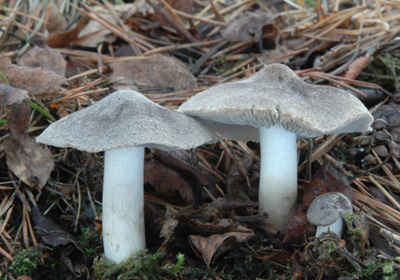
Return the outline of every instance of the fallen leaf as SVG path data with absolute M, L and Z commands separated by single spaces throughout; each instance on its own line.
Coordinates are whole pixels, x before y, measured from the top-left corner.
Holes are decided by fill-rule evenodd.
M 231 200 L 220 197 L 221 198 L 218 198 L 214 201 L 209 204 L 208 207 L 214 207 L 220 210 L 231 210 L 243 208 L 252 207 L 254 208 L 258 206 L 258 203 L 250 201 L 246 201 L 238 200 L 240 201 Z
M 163 0 L 146 0 L 148 4 L 150 4 L 158 15 L 160 15 L 166 23 L 172 27 L 189 41 L 192 42 L 196 42 L 199 41 L 195 38 L 193 36 L 186 28 L 181 18 L 176 14 L 174 10 L 167 1 Z
M 81 18 L 81 19 L 75 27 L 67 31 L 63 32 L 55 32 L 49 35 L 49 36 L 45 41 L 48 46 L 52 48 L 59 48 L 67 46 L 74 40 L 77 39 L 79 34 L 83 29 L 89 22 L 91 18 L 85 16 L 85 17 Z
M 9 82 L 10 86 L 17 88 L 27 90 L 30 95 L 40 95 L 51 94 L 61 90 L 63 84 L 67 82 L 66 78 L 57 74 L 52 71 L 48 71 L 40 68 L 33 68 L 12 64 L 10 58 L 0 58 L 0 70 L 5 76 Z
M 273 17 L 266 13 L 258 13 L 246 12 L 233 19 L 223 31 L 221 31 L 222 37 L 227 39 L 233 41 L 245 42 L 260 41 L 263 34 L 263 28 L 265 32 L 266 31 L 274 30 L 275 29 L 273 21 Z
M 186 223 L 190 229 L 203 235 L 212 234 L 220 234 L 230 232 L 246 232 L 250 230 L 239 223 L 229 219 L 213 219 L 209 221 L 205 221 L 201 218 L 199 219 L 191 219 L 186 221 Z M 205 208 L 212 212 L 220 212 L 210 208 Z M 212 215 L 207 214 L 211 217 Z
M 5 83 L 0 83 L 0 108 L 9 105 L 16 103 L 20 103 L 25 100 L 29 99 L 29 97 L 26 90 L 24 90 L 12 87 L 9 85 Z
M 208 268 L 210 267 L 211 260 L 218 250 L 226 251 L 222 249 L 228 245 L 226 244 L 234 242 L 241 243 L 248 241 L 254 234 L 253 230 L 248 230 L 245 232 L 232 232 L 221 234 L 214 234 L 210 236 L 206 237 L 191 235 L 189 237 L 190 243 L 192 247 L 195 252 L 200 252 L 203 259 Z
M 169 193 L 175 192 L 182 198 L 178 200 L 172 196 L 164 198 L 171 199 L 169 202 L 175 205 L 189 205 L 196 206 L 202 204 L 200 191 L 202 186 L 210 186 L 216 183 L 213 177 L 203 172 L 199 169 L 186 162 L 187 155 L 183 151 L 182 153 L 176 152 L 174 153 L 155 149 L 145 157 L 144 183 L 152 186 L 157 194 L 159 199 L 162 201 L 163 197 Z M 154 196 L 154 193 L 146 193 L 147 197 Z M 180 203 L 181 200 L 184 204 Z
M 54 3 L 53 1 L 50 1 L 47 7 L 47 12 L 44 27 L 50 33 L 57 31 L 62 31 L 66 29 L 68 25 L 67 21 L 64 16 L 60 13 L 57 7 Z
M 56 247 L 62 245 L 66 245 L 71 244 L 82 253 L 83 256 L 86 257 L 84 252 L 77 243 L 73 236 L 65 231 L 59 226 L 52 221 L 47 217 L 42 214 L 39 210 L 37 206 L 33 206 L 31 211 L 31 215 L 34 228 L 36 232 L 42 239 L 46 244 L 52 247 Z
M 148 184 L 155 188 L 156 192 L 171 191 L 177 190 L 183 199 L 185 199 L 186 203 L 190 205 L 197 205 L 196 200 L 197 200 L 192 188 L 188 181 L 176 171 L 152 159 L 151 161 L 146 161 L 144 169 L 145 177 L 145 184 Z
M 191 0 L 166 0 L 166 1 L 173 9 L 178 10 L 179 10 L 188 14 L 193 14 L 193 1 Z
M 111 63 L 110 66 L 112 68 L 113 72 L 111 79 L 116 79 L 122 77 L 125 78 L 114 85 L 116 89 L 128 89 L 143 92 L 160 92 L 164 93 L 189 90 L 197 88 L 197 80 L 186 67 L 176 61 L 174 58 L 159 54 L 155 54 L 148 57 L 138 57 L 137 59 L 126 61 L 119 61 Z
M 37 189 L 40 192 L 47 180 L 53 168 L 54 163 L 51 152 L 47 147 L 43 147 L 32 139 L 27 132 L 27 129 L 29 122 L 30 113 L 31 109 L 26 101 L 20 104 L 16 104 L 12 105 L 8 118 L 8 125 L 10 130 L 10 134 L 8 139 L 4 141 L 4 146 L 7 157 L 7 163 L 10 170 L 26 184 Z
M 240 200 L 248 202 L 252 200 L 249 197 L 249 188 L 245 175 L 248 179 L 248 175 L 251 166 L 254 161 L 252 157 L 247 154 L 241 155 L 235 155 L 237 158 L 236 162 L 232 161 L 230 165 L 229 170 L 226 177 L 227 191 L 227 195 L 230 199 L 240 201 Z
M 33 279 L 29 276 L 18 276 L 17 280 L 31 280 Z
M 263 63 L 268 64 L 272 62 L 281 63 L 286 63 L 290 61 L 291 56 L 290 55 L 291 51 L 288 50 L 286 46 L 282 45 L 277 45 L 274 49 L 268 50 L 263 50 L 262 55 L 258 60 Z M 280 56 L 282 58 L 278 60 L 277 60 Z
M 52 71 L 63 77 L 65 76 L 66 68 L 67 63 L 62 55 L 58 52 L 48 47 L 42 48 L 38 47 L 34 47 L 34 48 L 25 53 L 22 57 L 20 57 L 18 61 L 18 65 L 23 66 L 27 66 L 33 68 L 42 67 L 43 70 Z
M 62 263 L 66 264 L 65 265 L 72 274 L 77 278 L 79 278 L 85 275 L 85 273 L 88 277 L 88 270 L 85 264 L 83 263 L 73 264 L 71 260 L 71 259 L 64 255 L 62 255 L 60 259 Z
M 89 48 L 93 48 L 97 47 L 100 43 L 104 43 L 105 42 L 111 45 L 113 43 L 117 40 L 114 36 L 109 36 L 113 33 L 108 30 L 104 29 L 91 33 L 87 34 L 76 39 L 72 42 L 74 46 L 77 46 Z

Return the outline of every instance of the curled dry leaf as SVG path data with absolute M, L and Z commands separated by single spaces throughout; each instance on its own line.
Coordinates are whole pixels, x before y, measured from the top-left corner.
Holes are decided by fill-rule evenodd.
M 185 160 L 189 158 L 185 152 L 168 152 L 156 149 L 152 149 L 152 153 L 147 154 L 145 162 L 144 183 L 152 186 L 156 192 L 176 192 L 183 199 L 184 205 L 190 205 L 194 206 L 202 203 L 200 189 L 201 191 L 202 186 L 210 186 L 215 184 L 214 178 L 212 176 L 202 172 L 200 168 L 195 167 Z M 175 203 L 177 206 L 178 201 L 169 201 L 169 203 Z M 148 196 L 151 194 L 145 194 Z
M 54 1 L 51 1 L 48 5 L 44 28 L 50 33 L 57 31 L 62 31 L 66 29 L 68 25 L 67 20 L 62 15 L 59 11 L 57 7 L 54 3 Z
M 190 184 L 180 173 L 169 167 L 153 159 L 151 161 L 146 161 L 144 169 L 145 177 L 144 179 L 145 183 L 150 185 L 155 188 L 156 192 L 171 191 L 175 191 L 179 192 L 180 196 L 185 200 L 187 204 L 192 205 L 198 205 L 195 193 Z
M 235 242 L 242 243 L 247 241 L 254 235 L 253 231 L 242 226 L 243 231 L 231 232 L 220 234 L 214 234 L 207 237 L 198 236 L 192 235 L 189 236 L 190 243 L 193 249 L 197 254 L 199 251 L 203 259 L 208 268 L 209 268 L 212 259 L 218 250 L 223 251 L 231 242 Z
M 121 61 L 115 62 L 110 65 L 113 71 L 112 79 L 123 77 L 124 79 L 118 82 L 115 86 L 116 89 L 128 89 L 143 92 L 160 92 L 165 93 L 179 91 L 191 90 L 197 88 L 197 79 L 182 65 L 177 62 L 174 58 L 163 55 L 158 54 L 127 61 Z
M 78 36 L 85 26 L 89 23 L 90 19 L 91 18 L 84 16 L 78 23 L 74 28 L 64 32 L 55 32 L 48 37 L 45 42 L 49 47 L 54 48 L 59 48 L 67 46 L 73 41 L 78 38 Z
M 57 74 L 52 71 L 45 70 L 40 68 L 33 68 L 12 64 L 10 58 L 0 58 L 0 70 L 5 76 L 9 82 L 10 85 L 16 88 L 27 90 L 30 95 L 38 95 L 51 94 L 61 90 L 63 84 L 67 82 L 66 78 Z
M 11 105 L 15 103 L 20 103 L 24 100 L 30 99 L 29 98 L 29 97 L 26 90 L 24 90 L 12 87 L 9 85 L 4 83 L 0 83 L 0 108 L 5 106 L 7 105 Z
M 193 12 L 193 1 L 191 0 L 166 0 L 166 1 L 173 9 L 178 10 L 179 10 L 188 14 L 192 14 Z
M 83 258 L 85 258 L 85 254 L 83 250 L 79 246 L 77 242 L 73 236 L 65 231 L 51 220 L 40 212 L 37 206 L 33 206 L 31 212 L 32 222 L 37 233 L 43 240 L 47 245 L 54 247 L 71 244 L 82 253 Z
M 260 13 L 258 14 L 249 12 L 240 15 L 232 20 L 226 29 L 221 32 L 222 36 L 227 39 L 233 41 L 249 42 L 254 41 L 259 41 L 264 33 L 274 31 L 275 27 L 273 21 L 273 17 L 266 13 Z
M 38 47 L 34 47 L 34 48 L 25 53 L 18 61 L 18 65 L 22 66 L 26 66 L 34 68 L 41 66 L 43 70 L 47 70 L 52 71 L 56 73 L 61 76 L 65 76 L 66 68 L 67 63 L 62 55 L 58 52 L 48 47 L 42 48 Z
M 8 139 L 4 141 L 4 145 L 7 158 L 7 163 L 11 171 L 26 184 L 40 191 L 45 184 L 53 168 L 54 163 L 51 153 L 48 148 L 43 147 L 32 139 L 27 132 L 27 128 L 29 121 L 30 111 L 31 109 L 26 101 L 20 104 L 16 104 L 12 105 L 8 118 L 8 123 L 10 131 L 10 134 Z

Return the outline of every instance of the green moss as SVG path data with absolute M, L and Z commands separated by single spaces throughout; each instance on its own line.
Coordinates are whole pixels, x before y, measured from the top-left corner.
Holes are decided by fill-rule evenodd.
M 18 253 L 18 255 L 13 259 L 15 259 L 11 265 L 11 269 L 15 274 L 20 275 L 29 276 L 33 276 L 36 271 L 37 267 L 41 264 L 42 253 L 40 249 L 36 247 L 30 247 L 32 248 L 25 249 Z
M 172 276 L 175 277 L 182 271 L 185 258 L 183 254 L 179 254 L 176 256 L 177 260 L 177 264 L 169 263 L 162 265 L 164 255 L 158 252 L 154 254 L 148 254 L 144 251 L 141 251 L 134 256 L 124 261 L 119 264 L 109 261 L 103 256 L 99 259 L 96 259 L 93 266 L 94 267 L 96 279 L 105 280 L 115 279 L 122 280 L 137 280 L 142 279 L 146 280 L 159 279 L 171 279 Z

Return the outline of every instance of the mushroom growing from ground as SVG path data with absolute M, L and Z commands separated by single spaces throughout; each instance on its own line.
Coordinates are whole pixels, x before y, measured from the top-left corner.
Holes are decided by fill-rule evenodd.
M 343 221 L 348 215 L 352 215 L 353 211 L 351 201 L 343 194 L 339 192 L 332 192 L 321 195 L 314 199 L 307 212 L 307 218 L 310 223 L 317 226 L 316 237 L 318 237 L 325 233 L 331 232 L 336 234 L 340 238 L 342 234 Z
M 314 137 L 326 134 L 369 131 L 373 118 L 366 107 L 353 95 L 345 91 L 333 87 L 308 84 L 302 80 L 287 66 L 280 64 L 271 64 L 264 67 L 252 77 L 241 81 L 220 84 L 197 94 L 181 105 L 178 110 L 196 118 L 214 131 L 222 138 L 240 141 L 259 141 L 261 149 L 261 165 L 259 189 L 259 198 L 260 212 L 267 212 L 276 231 L 283 225 L 296 201 L 297 195 L 297 160 L 296 141 L 297 137 Z
M 192 118 L 173 110 L 162 107 L 154 103 L 138 92 L 127 90 L 121 90 L 111 94 L 95 104 L 72 114 L 50 125 L 36 140 L 37 142 L 58 147 L 69 147 L 92 153 L 105 150 L 103 192 L 103 237 L 104 249 L 106 258 L 117 263 L 121 262 L 138 251 L 145 249 L 145 233 L 143 209 L 144 201 L 143 185 L 144 155 L 144 147 L 168 150 L 175 149 L 190 149 L 206 143 L 215 142 L 217 138 L 215 134 Z

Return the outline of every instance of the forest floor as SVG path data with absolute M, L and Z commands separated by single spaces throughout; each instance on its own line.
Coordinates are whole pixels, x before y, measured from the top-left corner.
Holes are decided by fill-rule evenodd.
M 400 279 L 400 80 L 397 74 L 400 70 L 400 5 L 399 1 L 295 0 L 258 1 L 254 0 L 144 0 L 130 1 L 60 0 L 0 1 L 0 279 L 312 279 Z M 325 135 L 309 139 L 298 138 L 298 198 L 290 218 L 277 232 L 266 216 L 258 212 L 258 183 L 260 175 L 260 147 L 258 142 L 232 141 L 225 139 L 187 151 L 168 151 L 146 148 L 144 172 L 146 250 L 116 266 L 104 258 L 102 238 L 102 196 L 104 153 L 89 153 L 73 148 L 46 146 L 34 141 L 51 123 L 96 103 L 116 90 L 125 89 L 138 91 L 157 104 L 175 110 L 190 97 L 215 85 L 249 78 L 265 66 L 274 63 L 286 64 L 306 83 L 339 88 L 353 94 L 368 108 L 374 119 L 369 132 Z M 315 227 L 307 221 L 306 211 L 315 197 L 328 192 L 344 193 L 352 202 L 353 214 L 345 218 L 343 235 L 339 237 L 332 233 L 315 238 Z

